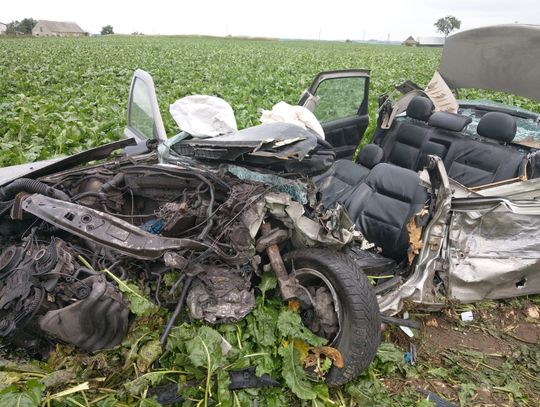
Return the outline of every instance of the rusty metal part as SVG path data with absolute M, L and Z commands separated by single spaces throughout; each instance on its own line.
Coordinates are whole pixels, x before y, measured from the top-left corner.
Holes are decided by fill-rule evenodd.
M 275 228 L 277 229 L 272 229 L 266 234 L 259 238 L 256 245 L 256 250 L 259 254 L 265 251 L 272 245 L 277 245 L 285 241 L 289 238 L 289 234 L 286 230 Z
M 421 219 L 429 216 L 429 212 L 427 208 L 422 208 L 418 213 L 414 215 L 406 226 L 409 237 L 409 247 L 407 255 L 408 263 L 411 264 L 416 256 L 424 246 L 422 239 L 422 232 Z
M 10 217 L 14 220 L 22 220 L 23 218 L 24 212 L 22 207 L 22 203 L 28 195 L 26 192 L 21 192 L 16 195 L 16 196 L 13 202 L 10 213 Z
M 282 258 L 277 244 L 271 244 L 267 247 L 266 251 L 270 261 L 271 266 L 277 278 L 282 296 L 285 301 L 295 298 L 302 300 L 304 299 L 305 295 L 301 288 L 298 284 L 296 279 L 293 275 L 289 275 Z M 263 236 L 270 236 L 272 229 L 270 223 L 264 223 L 261 227 Z

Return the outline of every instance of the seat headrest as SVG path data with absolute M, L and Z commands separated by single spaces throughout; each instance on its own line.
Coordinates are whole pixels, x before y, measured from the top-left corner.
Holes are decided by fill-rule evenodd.
M 408 117 L 426 122 L 427 122 L 433 111 L 434 106 L 430 99 L 426 97 L 418 96 L 410 101 L 406 112 Z
M 384 153 L 382 148 L 375 144 L 366 144 L 359 153 L 357 160 L 359 164 L 370 169 L 381 162 L 383 158 Z
M 457 132 L 461 132 L 472 120 L 472 117 L 446 112 L 434 112 L 429 119 L 428 125 L 446 130 Z
M 512 116 L 506 113 L 498 112 L 488 112 L 480 120 L 477 127 L 477 132 L 480 136 L 498 141 L 504 143 L 512 142 L 515 136 L 517 129 L 516 121 Z

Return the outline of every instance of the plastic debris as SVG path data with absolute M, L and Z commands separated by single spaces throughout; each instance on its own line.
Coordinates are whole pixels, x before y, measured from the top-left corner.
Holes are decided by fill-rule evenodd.
M 425 395 L 426 396 L 426 400 L 432 401 L 435 406 L 436 407 L 457 407 L 456 405 L 452 403 L 447 400 L 440 397 L 433 393 L 423 389 L 417 388 L 418 392 Z
M 473 312 L 471 311 L 465 311 L 460 314 L 461 318 L 461 320 L 465 322 L 469 322 L 474 320 Z
M 154 219 L 156 220 L 151 220 L 147 222 L 140 226 L 140 228 L 147 232 L 154 234 L 157 234 L 163 229 L 164 225 L 164 221 L 160 219 Z
M 264 374 L 257 378 L 255 371 L 257 369 L 253 366 L 245 369 L 230 372 L 230 376 L 231 382 L 229 385 L 229 390 L 234 390 L 250 388 L 273 387 L 280 386 L 280 383 L 268 375 Z
M 400 329 L 408 336 L 411 338 L 415 337 L 413 332 L 412 329 L 406 326 L 400 325 Z

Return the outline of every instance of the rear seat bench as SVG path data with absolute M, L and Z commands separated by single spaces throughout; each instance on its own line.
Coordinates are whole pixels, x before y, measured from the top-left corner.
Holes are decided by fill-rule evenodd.
M 475 187 L 515 178 L 525 174 L 528 151 L 511 144 L 516 134 L 516 123 L 513 117 L 507 114 L 498 112 L 489 112 L 482 117 L 477 128 L 478 137 L 465 136 L 462 132 L 471 121 L 471 117 L 445 112 L 432 112 L 433 106 L 428 98 L 418 97 L 412 100 L 407 109 L 407 116 L 413 120 L 396 122 L 386 133 L 380 133 L 377 140 L 384 151 L 383 162 L 391 163 L 401 167 L 417 171 L 423 169 L 427 155 L 436 155 L 442 159 L 449 177 L 468 187 Z
M 516 135 L 516 122 L 509 114 L 495 112 L 491 112 L 484 115 L 478 124 L 477 131 L 479 137 L 475 138 L 463 136 L 459 143 L 452 144 L 444 161 L 449 177 L 468 187 L 475 187 L 515 178 L 525 174 L 528 152 L 510 144 Z

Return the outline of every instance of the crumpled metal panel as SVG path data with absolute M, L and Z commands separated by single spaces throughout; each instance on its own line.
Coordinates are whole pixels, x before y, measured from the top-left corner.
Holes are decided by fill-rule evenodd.
M 481 205 L 476 208 L 465 208 L 454 212 L 452 216 L 449 238 L 449 298 L 469 302 L 485 299 L 501 299 L 540 292 L 540 241 L 538 234 L 540 227 L 540 203 L 535 205 L 526 205 L 512 204 L 507 201 L 489 206 Z
M 295 248 L 323 246 L 341 247 L 351 242 L 355 236 L 359 234 L 343 207 L 339 206 L 335 209 L 330 210 L 315 219 L 311 219 L 306 216 L 304 206 L 298 202 L 293 200 L 290 195 L 283 193 L 270 192 L 243 213 L 241 217 L 243 223 L 248 227 L 251 237 L 255 237 L 267 213 L 279 220 L 292 232 L 291 240 Z

